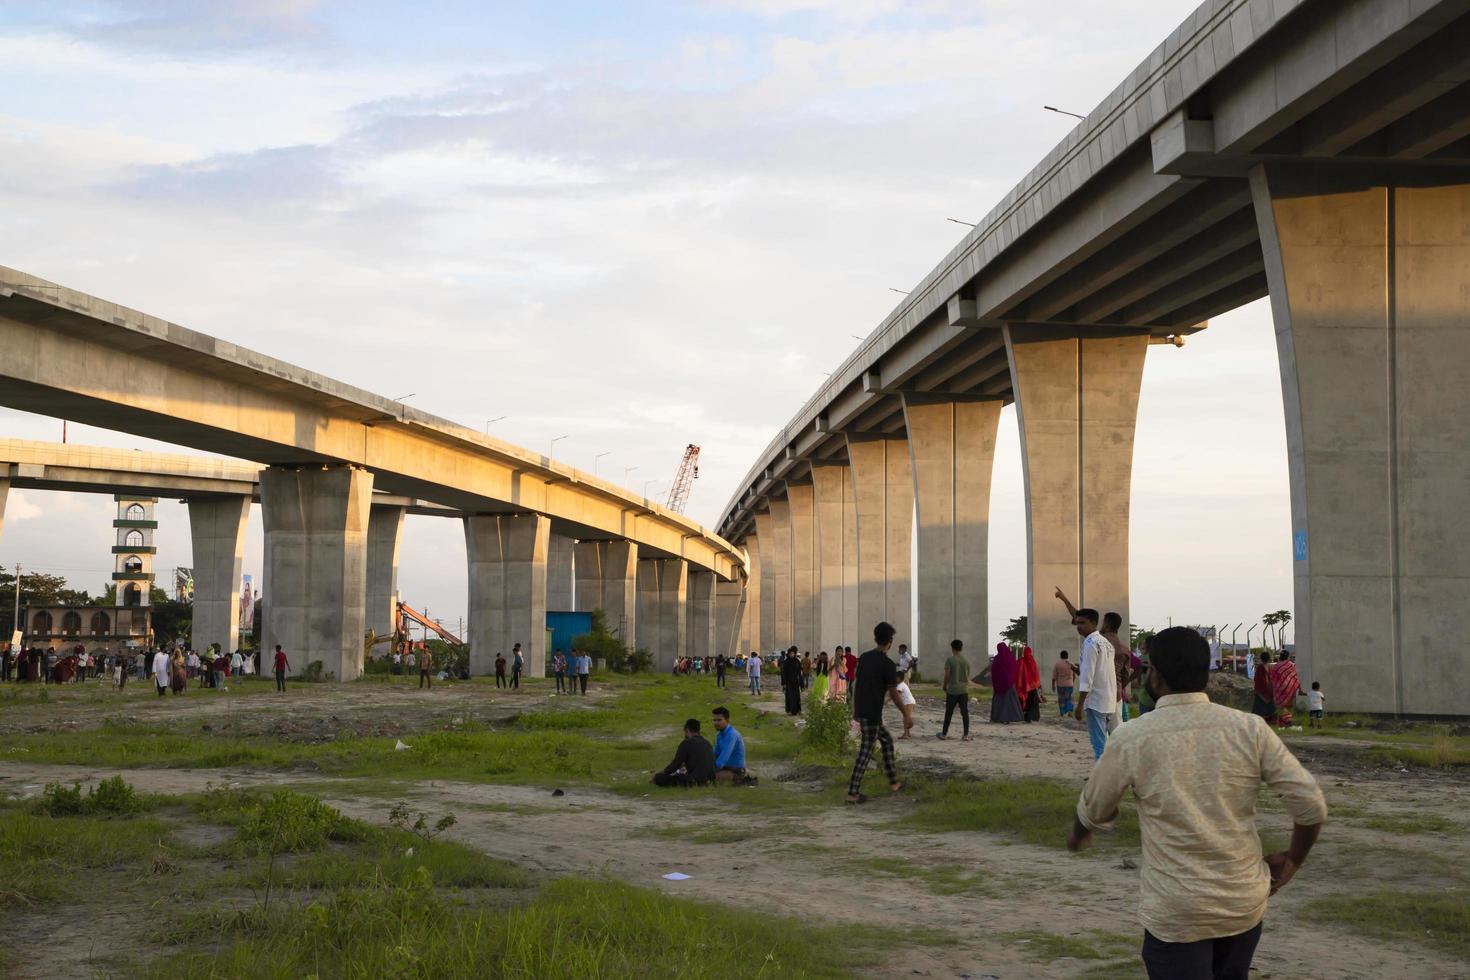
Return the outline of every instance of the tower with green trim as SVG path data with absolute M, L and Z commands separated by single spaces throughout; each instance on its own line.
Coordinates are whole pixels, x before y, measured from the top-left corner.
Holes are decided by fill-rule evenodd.
M 153 563 L 156 550 L 154 538 L 157 527 L 155 509 L 157 498 L 121 494 L 114 497 L 117 504 L 117 517 L 114 522 L 116 537 L 114 548 L 115 568 L 112 577 L 117 589 L 117 605 L 121 607 L 148 607 L 154 578 Z

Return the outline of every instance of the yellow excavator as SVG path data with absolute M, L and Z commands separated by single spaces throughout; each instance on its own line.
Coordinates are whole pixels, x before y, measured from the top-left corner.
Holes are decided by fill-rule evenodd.
M 370 658 L 376 645 L 387 642 L 395 645 L 407 641 L 409 622 L 416 623 L 427 630 L 432 631 L 445 641 L 458 646 L 465 645 L 463 640 L 400 600 L 395 606 L 395 617 L 394 630 L 387 634 L 378 634 L 370 628 L 366 633 L 364 640 L 364 658 Z

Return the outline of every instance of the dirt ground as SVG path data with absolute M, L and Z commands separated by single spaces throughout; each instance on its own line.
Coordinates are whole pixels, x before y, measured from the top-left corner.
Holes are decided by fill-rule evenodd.
M 721 795 L 741 791 L 655 791 L 636 798 L 569 787 L 557 798 L 547 789 L 427 780 L 403 784 L 243 771 L 133 769 L 121 773 L 140 790 L 165 794 L 201 790 L 206 784 L 303 785 L 352 816 L 382 825 L 391 798 L 458 815 L 453 838 L 547 876 L 601 872 L 670 893 L 723 902 L 754 916 L 784 915 L 816 922 L 878 925 L 891 930 L 893 954 L 865 972 L 870 977 L 999 978 L 1085 976 L 1097 961 L 1037 958 L 1020 940 L 999 941 L 998 934 L 1042 931 L 1085 938 L 1088 929 L 1142 938 L 1135 914 L 1139 854 L 1114 851 L 1079 856 L 986 833 L 927 833 L 903 824 L 913 800 L 900 794 L 857 807 L 751 816 L 731 809 Z M 1364 743 L 1318 739 L 1309 747 L 1293 743 L 1330 798 L 1359 819 L 1331 819 L 1308 866 L 1273 903 L 1256 963 L 1255 977 L 1470 978 L 1470 966 L 1423 946 L 1384 942 L 1308 921 L 1298 910 L 1315 897 L 1381 888 L 1432 888 L 1470 884 L 1470 866 L 1459 857 L 1459 840 L 1439 834 L 1396 835 L 1363 827 L 1363 815 L 1439 815 L 1469 829 L 1470 773 L 1410 771 L 1364 761 Z M 342 728 L 388 734 L 470 714 L 479 719 L 507 716 L 547 701 L 545 694 L 498 695 L 484 687 L 446 686 L 431 693 L 366 684 L 332 689 L 331 698 L 287 699 L 268 694 L 167 705 L 130 701 L 128 710 L 140 724 L 160 720 L 225 726 L 243 735 L 328 737 Z M 1040 724 L 1003 726 L 976 723 L 973 741 L 937 741 L 943 702 L 922 697 L 913 739 L 898 742 L 901 766 L 984 776 L 1041 776 L 1084 783 L 1092 761 L 1081 725 L 1049 715 Z M 15 733 L 98 725 L 106 707 L 31 705 L 6 710 L 0 729 L 15 746 Z M 0 763 L 0 794 L 31 797 L 49 780 L 97 780 L 114 772 L 86 766 L 30 766 L 12 755 Z M 913 868 L 958 868 L 981 873 L 980 894 L 936 895 Z M 954 934 L 952 945 L 907 944 L 904 932 L 928 926 Z M 16 977 L 62 977 L 55 959 L 34 958 L 23 964 Z M 1290 819 L 1278 810 L 1262 813 L 1261 827 L 1286 835 Z M 766 779 L 780 775 L 751 744 L 750 765 Z M 1142 976 L 1135 957 L 1130 967 L 1099 976 Z M 668 882 L 660 876 L 674 870 L 692 876 L 688 881 Z M 777 696 L 767 694 L 760 707 L 779 711 Z

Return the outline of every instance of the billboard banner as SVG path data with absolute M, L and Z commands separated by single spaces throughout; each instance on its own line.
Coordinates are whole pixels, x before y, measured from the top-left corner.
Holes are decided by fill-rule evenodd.
M 174 571 L 174 588 L 176 601 L 183 603 L 192 603 L 195 592 L 194 574 L 192 568 L 176 567 Z
M 242 585 L 240 597 L 239 628 L 243 631 L 253 630 L 253 615 L 255 600 L 252 584 L 252 577 L 249 573 L 242 576 Z

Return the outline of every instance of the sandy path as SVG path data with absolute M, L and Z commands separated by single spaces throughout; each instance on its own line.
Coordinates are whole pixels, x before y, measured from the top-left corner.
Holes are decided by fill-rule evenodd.
M 667 892 L 726 902 L 757 915 L 785 913 L 810 920 L 890 925 L 900 938 L 905 927 L 932 925 L 959 936 L 954 947 L 916 947 L 872 969 L 870 976 L 1077 977 L 1089 964 L 1068 959 L 1042 964 L 1016 946 L 994 943 L 990 923 L 1005 921 L 1005 931 L 1108 932 L 1136 935 L 1137 871 L 1121 867 L 1118 852 L 1080 857 L 983 833 L 926 834 L 892 825 L 910 803 L 902 798 L 877 801 L 863 808 L 835 807 L 816 816 L 775 814 L 753 818 L 721 806 L 719 794 L 651 793 L 640 799 L 572 788 L 556 799 L 546 789 L 427 780 L 401 785 L 403 797 L 436 811 L 453 810 L 458 816 L 454 839 L 547 874 L 602 872 Z M 1409 845 L 1431 855 L 1456 846 L 1448 838 L 1418 837 L 1405 841 L 1338 823 L 1328 828 L 1310 866 L 1274 903 L 1256 963 L 1259 976 L 1312 974 L 1337 978 L 1470 977 L 1468 966 L 1418 946 L 1386 944 L 1316 925 L 1295 912 L 1315 897 L 1384 885 L 1442 887 L 1445 879 L 1423 880 L 1410 870 L 1388 880 L 1364 879 L 1358 855 L 1366 849 Z M 1039 775 L 1082 782 L 1092 762 L 1080 726 L 1050 718 L 1037 726 L 975 726 L 971 743 L 917 737 L 900 743 L 900 760 L 939 760 L 979 775 Z M 173 793 L 202 789 L 207 782 L 252 785 L 306 785 L 353 816 L 381 825 L 389 807 L 380 781 L 368 796 L 355 781 L 224 770 L 129 770 L 122 774 L 143 791 Z M 1322 779 L 1330 797 L 1346 794 L 1376 812 L 1434 812 L 1461 819 L 1470 800 L 1467 782 L 1427 780 L 1395 773 L 1394 778 Z M 936 896 L 919 880 L 865 871 L 865 861 L 897 872 L 910 865 L 958 867 L 982 872 L 992 881 L 995 897 Z M 49 779 L 104 779 L 110 770 L 0 762 L 0 792 L 24 796 Z M 732 843 L 695 843 L 691 833 L 712 828 L 756 836 Z M 915 734 L 936 732 L 942 712 L 932 702 L 921 704 Z M 1287 830 L 1288 817 L 1268 812 L 1261 825 Z M 693 876 L 689 882 L 666 882 L 659 875 L 674 869 Z M 752 766 L 759 769 L 759 746 L 751 746 Z

